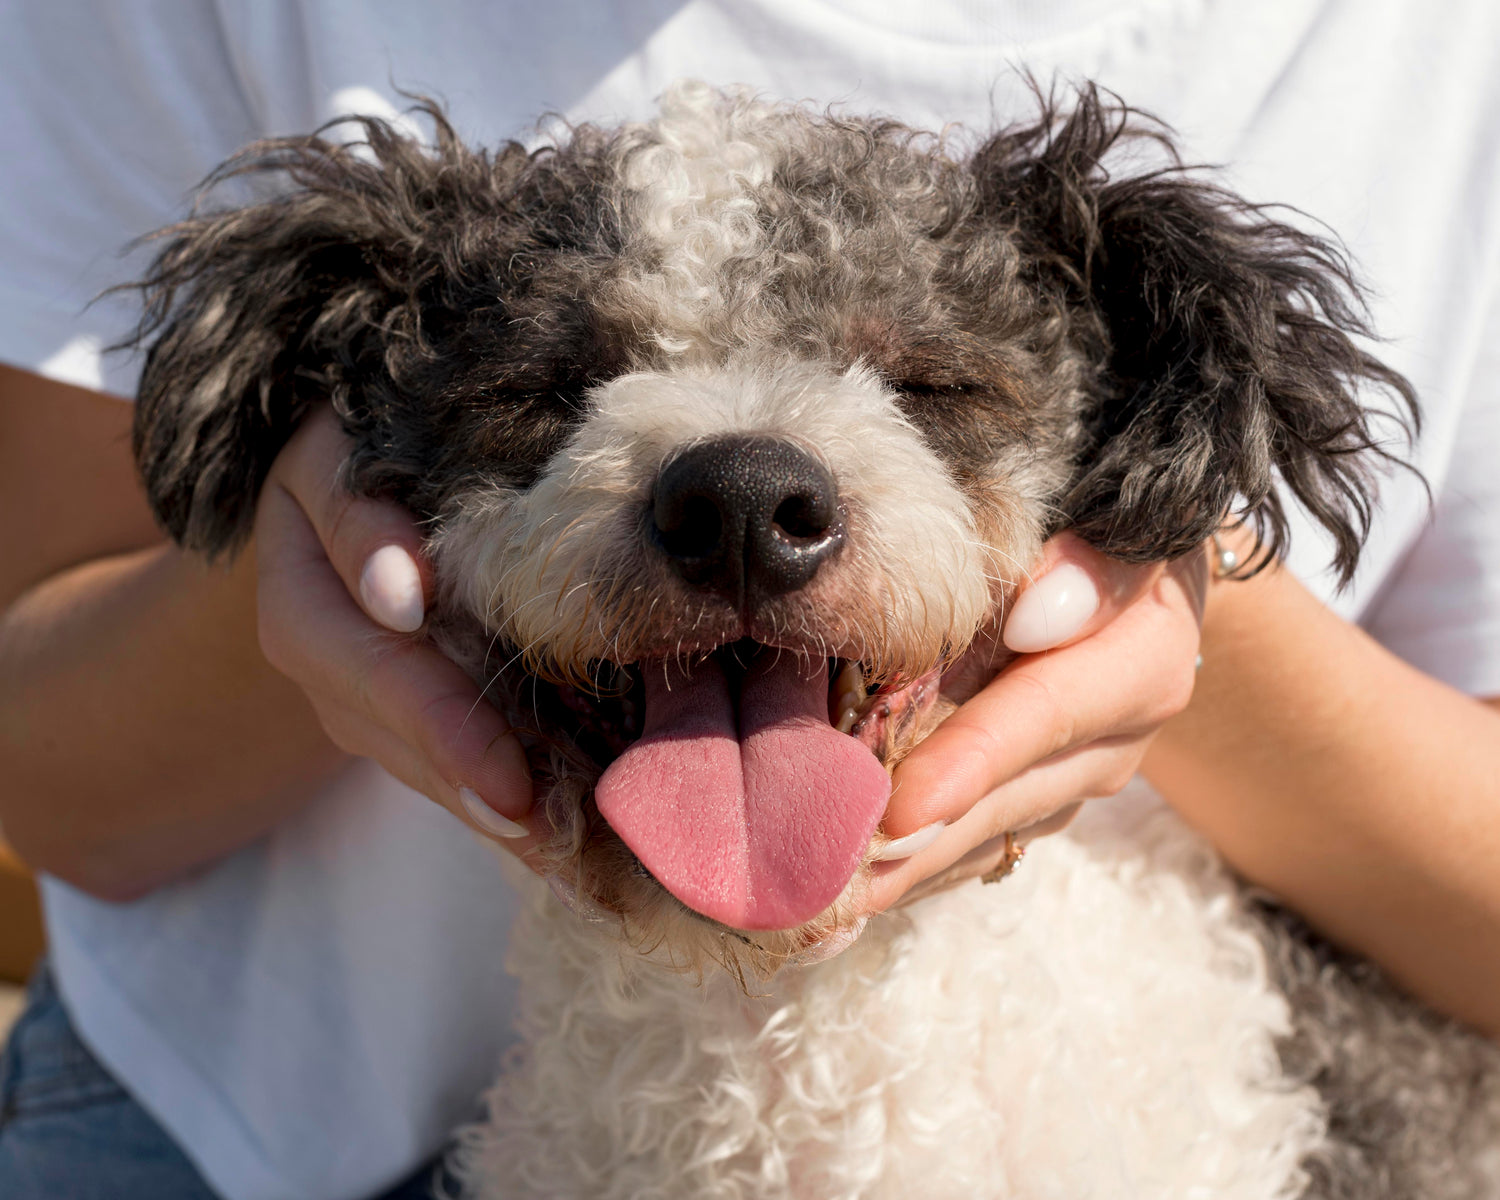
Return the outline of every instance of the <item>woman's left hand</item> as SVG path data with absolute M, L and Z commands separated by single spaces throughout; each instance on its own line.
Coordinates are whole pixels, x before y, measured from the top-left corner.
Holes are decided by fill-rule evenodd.
M 1109 560 L 1072 535 L 1063 533 L 1046 544 L 1041 565 L 1013 606 L 1003 630 L 1004 647 L 1018 654 L 980 691 L 960 707 L 897 768 L 884 830 L 893 840 L 913 835 L 921 848 L 906 858 L 877 864 L 869 907 L 878 912 L 996 868 L 1006 858 L 1008 832 L 1020 843 L 1065 827 L 1084 800 L 1115 794 L 1133 777 L 1157 728 L 1187 705 L 1192 693 L 1208 570 L 1207 552 L 1162 565 L 1134 566 Z

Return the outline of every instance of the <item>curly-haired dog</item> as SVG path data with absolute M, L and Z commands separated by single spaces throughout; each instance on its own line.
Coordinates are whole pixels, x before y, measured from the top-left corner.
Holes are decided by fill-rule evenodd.
M 176 539 L 212 555 L 240 542 L 270 463 L 308 409 L 330 401 L 352 440 L 348 487 L 401 502 L 427 524 L 442 596 L 427 628 L 527 733 L 551 838 L 542 863 L 568 907 L 541 890 L 516 940 L 527 1045 L 490 1097 L 490 1120 L 466 1133 L 460 1160 L 474 1196 L 1455 1197 L 1495 1193 L 1500 1164 L 1483 1150 L 1500 1109 L 1493 1049 L 1421 1014 L 1244 900 L 1205 846 L 1146 798 L 1104 808 L 1035 850 L 1027 871 L 1001 889 L 961 888 L 875 922 L 854 942 L 895 763 L 996 667 L 990 630 L 1045 537 L 1064 528 L 1131 562 L 1188 554 L 1237 511 L 1279 552 L 1293 499 L 1330 530 L 1347 576 L 1369 518 L 1368 466 L 1382 455 L 1359 389 L 1383 389 L 1410 410 L 1410 387 L 1363 350 L 1359 295 L 1339 251 L 1178 167 L 1160 130 L 1090 91 L 962 154 L 955 145 L 886 120 L 847 118 L 684 84 L 650 124 L 574 129 L 544 149 L 467 150 L 435 110 L 432 147 L 369 120 L 362 149 L 306 137 L 263 144 L 224 169 L 282 183 L 265 202 L 175 226 L 150 275 L 136 446 L 153 506 Z M 1135 149 L 1137 170 L 1111 175 L 1104 161 Z

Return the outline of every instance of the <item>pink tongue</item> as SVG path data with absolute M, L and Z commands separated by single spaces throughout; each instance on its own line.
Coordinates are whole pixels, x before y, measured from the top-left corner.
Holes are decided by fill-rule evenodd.
M 890 777 L 866 747 L 828 724 L 826 664 L 809 680 L 795 655 L 768 653 L 747 672 L 740 697 L 738 726 L 728 680 L 717 661 L 707 660 L 686 677 L 674 669 L 668 684 L 659 665 L 647 665 L 644 735 L 605 771 L 595 791 L 600 812 L 656 879 L 691 909 L 727 925 L 746 930 L 791 928 L 813 918 L 837 897 L 858 866 L 889 800 Z

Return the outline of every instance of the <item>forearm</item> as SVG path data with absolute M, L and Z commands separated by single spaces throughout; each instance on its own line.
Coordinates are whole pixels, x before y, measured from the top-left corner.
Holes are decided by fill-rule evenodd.
M 1285 572 L 1273 571 L 1251 581 L 1215 586 L 1205 619 L 1201 678 L 1189 709 L 1166 726 L 1145 762 L 1146 774 L 1171 803 L 1210 837 L 1244 876 L 1272 890 L 1332 938 L 1370 956 L 1418 996 L 1488 1032 L 1500 1028 L 1500 713 L 1408 667 L 1356 628 L 1334 616 Z
M 19 597 L 0 619 L 0 822 L 17 850 L 35 866 L 108 898 L 127 899 L 252 841 L 305 801 L 312 787 L 342 760 L 322 732 L 302 692 L 267 665 L 257 645 L 252 556 L 246 555 L 232 568 L 212 568 L 164 545 L 96 560 L 56 575 Z

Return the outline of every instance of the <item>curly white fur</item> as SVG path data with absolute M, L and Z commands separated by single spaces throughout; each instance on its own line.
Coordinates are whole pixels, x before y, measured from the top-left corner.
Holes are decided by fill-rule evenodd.
M 472 1200 L 532 1197 L 587 1200 L 922 1198 L 1288 1200 L 1307 1182 L 1299 1163 L 1324 1137 L 1324 1112 L 1317 1093 L 1282 1076 L 1275 1042 L 1292 1028 L 1287 1003 L 1269 981 L 1265 954 L 1231 882 L 1212 852 L 1169 813 L 1141 799 L 1104 804 L 1074 832 L 1036 845 L 1022 872 L 996 889 L 969 884 L 872 924 L 854 948 L 832 961 L 780 975 L 763 995 L 746 995 L 724 976 L 696 980 L 652 969 L 623 954 L 604 928 L 583 924 L 542 893 L 514 937 L 512 967 L 521 976 L 523 1050 L 488 1097 L 489 1120 L 464 1132 L 460 1164 Z
M 791 122 L 785 108 L 756 102 L 746 93 L 730 104 L 718 90 L 691 81 L 677 84 L 663 95 L 659 119 L 624 130 L 619 143 L 620 179 L 628 195 L 627 210 L 632 226 L 656 243 L 661 257 L 652 269 L 631 274 L 619 282 L 621 302 L 635 311 L 650 313 L 653 340 L 665 354 L 689 359 L 708 350 L 703 335 L 708 309 L 725 305 L 724 266 L 734 258 L 750 258 L 762 251 L 767 240 L 754 190 L 770 182 L 776 163 L 787 151 L 783 134 Z

